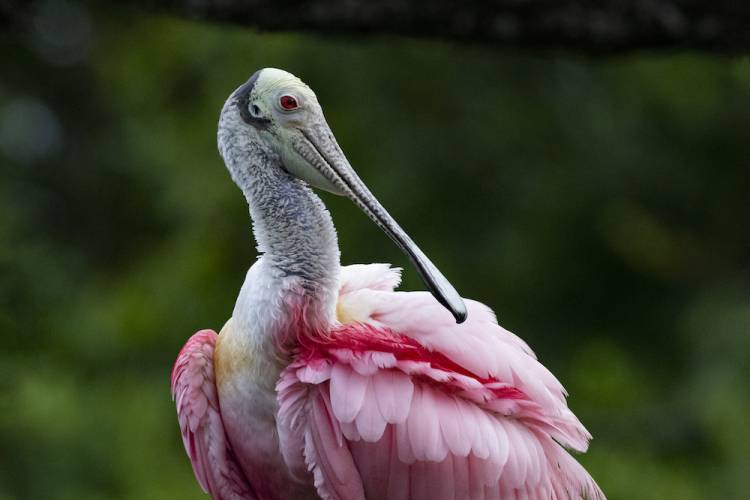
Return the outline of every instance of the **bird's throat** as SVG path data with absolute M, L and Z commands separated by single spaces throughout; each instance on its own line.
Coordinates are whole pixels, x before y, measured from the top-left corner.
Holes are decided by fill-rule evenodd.
M 245 158 L 247 165 L 233 165 L 233 177 L 246 196 L 253 224 L 253 230 L 260 256 L 251 269 L 238 299 L 233 317 L 248 328 L 262 329 L 265 337 L 272 336 L 275 344 L 283 347 L 300 334 L 299 328 L 326 329 L 334 321 L 340 269 L 337 237 L 330 214 L 316 194 L 303 182 L 288 175 L 272 156 L 260 152 Z M 275 324 L 257 325 L 257 321 L 275 321 Z
M 302 181 L 291 177 L 279 166 L 268 166 L 254 169 L 254 180 L 241 186 L 248 203 L 258 250 L 264 259 L 285 275 L 298 276 L 321 285 L 333 279 L 338 279 L 339 267 L 339 251 L 337 237 L 330 214 L 318 196 Z M 266 163 L 272 160 L 263 159 Z

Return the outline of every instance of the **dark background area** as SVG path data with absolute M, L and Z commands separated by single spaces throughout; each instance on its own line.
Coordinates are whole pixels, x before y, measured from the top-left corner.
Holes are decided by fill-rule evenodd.
M 750 465 L 750 176 L 748 166 L 750 107 L 750 58 L 703 52 L 625 52 L 603 57 L 562 50 L 517 49 L 382 35 L 265 34 L 243 27 L 183 20 L 147 11 L 63 1 L 39 2 L 24 21 L 0 36 L 0 403 L 0 499 L 147 499 L 202 498 L 183 450 L 169 392 L 169 371 L 180 347 L 196 329 L 222 327 L 255 254 L 246 205 L 216 153 L 216 121 L 225 97 L 259 67 L 274 66 L 293 72 L 315 89 L 337 139 L 364 181 L 464 295 L 490 304 L 505 327 L 521 335 L 570 391 L 570 405 L 595 437 L 588 454 L 579 457 L 611 499 L 745 499 Z M 404 289 L 422 288 L 419 278 L 393 244 L 348 201 L 323 194 L 339 231 L 343 263 L 387 261 L 406 268 Z

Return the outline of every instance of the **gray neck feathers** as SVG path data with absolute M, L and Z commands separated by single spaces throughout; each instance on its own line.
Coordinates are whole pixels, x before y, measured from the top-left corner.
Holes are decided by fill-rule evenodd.
M 292 177 L 283 170 L 278 155 L 265 146 L 259 137 L 250 137 L 258 132 L 251 129 L 249 134 L 230 133 L 238 127 L 250 128 L 244 124 L 237 123 L 239 116 L 223 113 L 219 128 L 219 149 L 235 182 L 242 190 L 247 200 L 253 222 L 253 231 L 262 260 L 273 269 L 277 277 L 293 276 L 300 277 L 305 288 L 311 291 L 322 288 L 329 292 L 337 292 L 339 273 L 339 251 L 336 233 L 330 214 L 322 202 L 304 182 Z

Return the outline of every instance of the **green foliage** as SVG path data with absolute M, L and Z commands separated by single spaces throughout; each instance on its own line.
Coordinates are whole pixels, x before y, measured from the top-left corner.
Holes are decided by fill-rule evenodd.
M 463 294 L 493 306 L 502 324 L 524 337 L 570 390 L 570 404 L 595 437 L 589 454 L 580 457 L 611 499 L 744 498 L 750 453 L 750 334 L 748 123 L 750 119 L 750 62 L 702 56 L 641 54 L 602 60 L 387 38 L 356 39 L 260 34 L 237 28 L 134 16 L 131 12 L 82 12 L 92 28 L 77 60 L 54 60 L 32 38 L 6 39 L 0 47 L 0 301 L 4 347 L 0 354 L 0 499 L 202 498 L 184 454 L 168 389 L 170 366 L 184 340 L 199 327 L 221 328 L 255 254 L 245 202 L 224 169 L 215 147 L 216 120 L 224 99 L 258 67 L 282 67 L 302 77 L 316 91 L 340 143 L 364 180 Z M 395 247 L 346 200 L 324 195 L 338 225 L 344 263 L 388 261 L 406 267 L 405 288 L 422 286 Z

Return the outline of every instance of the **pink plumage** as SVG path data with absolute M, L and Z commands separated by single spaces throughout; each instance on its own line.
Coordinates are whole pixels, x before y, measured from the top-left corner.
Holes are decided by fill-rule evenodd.
M 399 274 L 383 265 L 343 267 L 338 307 L 340 317 L 354 315 L 322 332 L 312 328 L 294 335 L 299 340 L 277 382 L 277 426 L 279 447 L 290 476 L 313 484 L 318 496 L 328 499 L 439 499 L 604 498 L 603 494 L 585 470 L 562 447 L 585 452 L 590 435 L 566 405 L 564 389 L 521 339 L 496 324 L 494 314 L 484 305 L 468 300 L 469 319 L 460 325 L 426 292 L 393 292 Z M 216 499 L 258 499 L 250 483 L 258 474 L 242 467 L 224 430 L 212 368 L 216 333 L 204 330 L 192 336 L 178 358 L 173 374 L 173 389 L 185 445 L 200 485 Z
M 349 164 L 333 136 L 313 91 L 290 73 L 269 67 L 258 71 L 228 98 L 220 115 L 218 140 L 221 156 L 247 199 L 260 255 L 247 274 L 232 315 L 219 334 L 206 330 L 194 334 L 178 357 L 171 382 L 183 439 L 198 482 L 215 500 L 391 500 L 598 499 L 604 496 L 592 479 L 564 448 L 585 452 L 591 436 L 566 406 L 566 391 L 521 339 L 497 325 L 493 311 L 480 303 L 465 300 L 373 196 Z M 386 264 L 341 266 L 337 234 L 330 215 L 310 185 L 350 198 L 409 256 L 430 292 L 394 292 L 401 275 Z
M 201 330 L 192 336 L 181 350 L 175 363 L 171 377 L 172 395 L 176 402 L 178 417 L 184 445 L 193 466 L 193 471 L 202 489 L 216 499 L 237 500 L 256 500 L 255 496 L 235 458 L 224 431 L 214 377 L 213 357 L 217 334 L 211 330 Z

